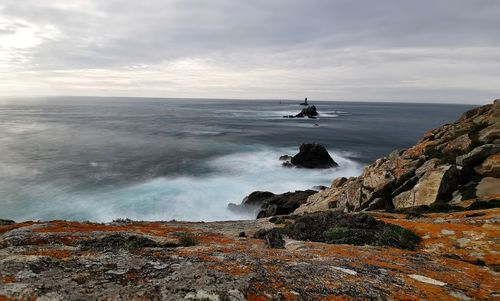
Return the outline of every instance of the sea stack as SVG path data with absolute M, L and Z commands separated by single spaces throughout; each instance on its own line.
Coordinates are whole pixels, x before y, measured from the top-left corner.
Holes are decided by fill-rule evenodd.
M 324 146 L 320 144 L 302 144 L 299 149 L 299 153 L 292 157 L 289 161 L 285 161 L 282 165 L 285 167 L 293 167 L 293 166 L 301 168 L 316 168 L 321 169 L 334 167 L 339 166 L 332 158 Z M 282 156 L 282 158 L 286 156 Z

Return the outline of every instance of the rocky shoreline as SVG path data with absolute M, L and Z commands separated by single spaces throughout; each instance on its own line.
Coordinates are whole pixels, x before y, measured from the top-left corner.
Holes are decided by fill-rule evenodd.
M 146 222 L 119 220 L 105 224 L 62 221 L 38 222 L 34 221 L 18 222 L 0 219 L 0 300 L 290 300 L 380 299 L 385 300 L 492 300 L 498 298 L 499 244 L 500 156 L 500 99 L 491 104 L 468 111 L 456 122 L 430 131 L 414 146 L 405 150 L 396 151 L 366 167 L 359 177 L 335 179 L 330 187 L 319 191 L 298 191 L 277 195 L 270 192 L 254 192 L 240 205 L 232 204 L 233 210 L 253 210 L 260 218 L 255 220 L 202 223 L 176 222 Z

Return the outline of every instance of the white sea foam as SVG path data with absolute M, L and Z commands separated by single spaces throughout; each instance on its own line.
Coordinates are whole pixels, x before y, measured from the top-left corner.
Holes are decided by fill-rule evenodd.
M 312 170 L 282 167 L 278 159 L 281 154 L 295 154 L 297 148 L 283 149 L 260 148 L 255 150 L 235 153 L 216 158 L 205 163 L 215 172 L 203 175 L 157 178 L 146 182 L 104 192 L 64 193 L 60 191 L 43 198 L 47 204 L 39 203 L 36 210 L 29 210 L 30 216 L 17 217 L 21 219 L 47 219 L 58 218 L 87 219 L 97 221 L 108 221 L 118 218 L 129 218 L 139 220 L 168 220 L 172 219 L 198 221 L 226 220 L 252 218 L 252 216 L 239 215 L 227 210 L 227 203 L 240 203 L 243 197 L 256 190 L 264 190 L 280 193 L 296 190 L 309 189 L 316 185 L 329 185 L 334 178 L 341 176 L 351 176 L 359 174 L 362 166 L 346 158 L 346 154 L 333 151 L 331 155 L 339 164 L 338 168 L 322 170 Z M 46 187 L 44 194 L 52 189 Z

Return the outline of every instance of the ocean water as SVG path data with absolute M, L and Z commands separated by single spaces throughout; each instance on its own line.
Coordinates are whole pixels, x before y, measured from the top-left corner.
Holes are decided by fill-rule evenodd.
M 298 101 L 270 101 L 185 99 L 67 97 L 49 98 L 0 99 L 0 218 L 45 220 L 54 219 L 108 221 L 118 218 L 128 218 L 140 220 L 179 220 L 206 221 L 251 218 L 233 213 L 226 209 L 228 202 L 240 203 L 244 196 L 255 190 L 266 190 L 279 193 L 329 184 L 336 177 L 358 175 L 366 164 L 394 150 L 409 147 L 427 130 L 455 120 L 463 112 L 472 107 L 463 105 L 327 102 L 313 102 L 320 113 L 319 119 L 283 119 L 282 115 L 297 114 L 301 108 Z M 339 167 L 326 170 L 310 170 L 281 167 L 278 157 L 284 154 L 296 154 L 299 144 L 309 142 L 321 143 L 326 146 Z

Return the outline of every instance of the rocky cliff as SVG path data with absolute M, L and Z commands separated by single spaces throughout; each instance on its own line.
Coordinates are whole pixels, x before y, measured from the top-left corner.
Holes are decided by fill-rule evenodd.
M 388 156 L 377 160 L 365 168 L 360 176 L 356 177 L 335 179 L 329 188 L 309 197 L 306 203 L 300 206 L 294 213 L 316 212 L 331 209 L 351 211 L 403 208 L 426 205 L 447 204 L 467 206 L 472 199 L 488 201 L 500 198 L 500 101 L 495 99 L 494 103 L 470 110 L 455 122 L 427 132 L 417 144 L 407 150 L 395 151 Z

